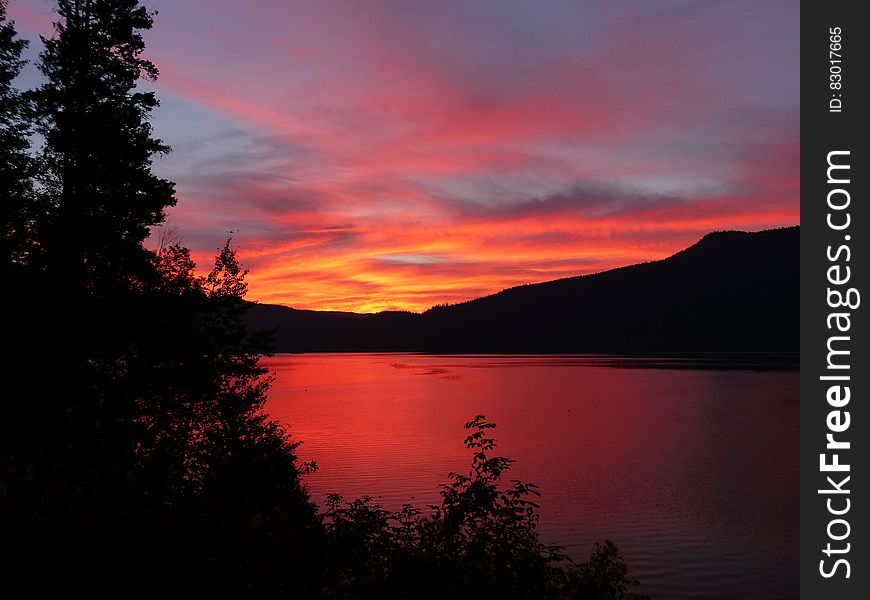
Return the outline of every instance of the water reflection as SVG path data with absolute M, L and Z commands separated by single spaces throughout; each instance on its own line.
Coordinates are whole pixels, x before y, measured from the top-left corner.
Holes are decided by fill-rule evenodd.
M 798 597 L 798 376 L 797 372 L 658 368 L 611 369 L 612 359 L 581 357 L 538 357 L 345 354 L 277 356 L 268 365 L 279 375 L 266 409 L 304 442 L 299 452 L 302 459 L 316 459 L 321 470 L 307 479 L 316 500 L 334 491 L 351 498 L 367 492 L 390 509 L 408 501 L 421 506 L 436 499 L 438 483 L 467 464 L 462 425 L 478 412 L 497 423 L 500 453 L 516 459 L 513 476 L 538 483 L 543 491 L 541 532 L 546 541 L 566 546 L 575 556 L 586 557 L 592 542 L 608 537 L 620 544 L 634 574 L 654 597 L 738 597 L 771 598 Z

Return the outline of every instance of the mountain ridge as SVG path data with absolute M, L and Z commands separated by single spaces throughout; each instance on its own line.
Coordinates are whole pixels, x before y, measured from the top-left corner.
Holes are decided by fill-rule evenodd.
M 251 304 L 247 322 L 252 329 L 275 329 L 276 352 L 417 351 L 421 352 L 474 353 L 788 352 L 798 351 L 799 313 L 799 225 L 756 232 L 725 230 L 708 233 L 694 244 L 666 258 L 589 274 L 517 286 L 483 297 L 449 305 L 436 305 L 421 313 L 398 311 L 363 313 L 295 309 L 279 305 Z

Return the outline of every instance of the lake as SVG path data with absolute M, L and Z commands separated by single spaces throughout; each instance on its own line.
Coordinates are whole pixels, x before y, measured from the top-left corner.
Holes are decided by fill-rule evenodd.
M 315 500 L 322 503 L 326 493 L 337 492 L 350 499 L 367 493 L 385 508 L 398 508 L 405 502 L 420 506 L 438 500 L 437 485 L 452 471 L 466 470 L 471 457 L 463 445 L 465 422 L 480 413 L 497 424 L 498 453 L 517 460 L 508 476 L 539 484 L 542 492 L 540 533 L 545 542 L 563 545 L 577 561 L 587 558 L 595 541 L 613 539 L 625 556 L 630 573 L 653 598 L 797 598 L 799 593 L 798 516 L 799 372 L 698 368 L 690 361 L 652 361 L 605 357 L 383 354 L 276 355 L 265 363 L 278 375 L 265 409 L 303 443 L 297 452 L 302 460 L 316 460 L 320 470 L 304 479 Z

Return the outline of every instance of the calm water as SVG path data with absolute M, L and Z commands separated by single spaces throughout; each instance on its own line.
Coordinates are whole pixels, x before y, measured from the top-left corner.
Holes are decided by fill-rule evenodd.
M 300 458 L 317 460 L 320 470 L 305 479 L 317 501 L 335 491 L 349 498 L 368 493 L 386 508 L 397 508 L 404 502 L 422 505 L 438 499 L 436 487 L 451 471 L 465 469 L 470 457 L 462 444 L 464 423 L 478 413 L 499 424 L 495 432 L 501 454 L 516 459 L 512 476 L 541 485 L 541 534 L 545 541 L 566 546 L 576 559 L 586 559 L 594 541 L 610 538 L 621 547 L 631 573 L 654 598 L 794 598 L 798 596 L 798 373 L 648 368 L 614 368 L 608 360 L 569 357 L 443 356 L 404 354 L 279 355 L 267 363 L 278 375 L 266 409 L 301 441 Z

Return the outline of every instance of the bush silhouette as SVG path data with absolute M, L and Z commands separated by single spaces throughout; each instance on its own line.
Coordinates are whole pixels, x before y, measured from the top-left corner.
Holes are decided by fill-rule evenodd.
M 480 414 L 464 425 L 468 433 L 464 443 L 473 455 L 468 473 L 450 473 L 448 483 L 440 485 L 441 503 L 430 506 L 428 512 L 407 505 L 393 513 L 373 504 L 369 496 L 344 503 L 339 495 L 329 495 L 324 520 L 333 548 L 330 597 L 389 598 L 576 598 L 604 600 L 641 597 L 628 591 L 639 583 L 627 577 L 626 565 L 611 541 L 598 544 L 590 560 L 576 565 L 559 546 L 542 544 L 537 533 L 539 489 L 533 484 L 512 480 L 503 485 L 502 477 L 514 460 L 492 455 L 497 443 L 489 434 L 496 426 Z

